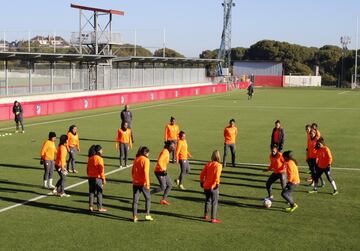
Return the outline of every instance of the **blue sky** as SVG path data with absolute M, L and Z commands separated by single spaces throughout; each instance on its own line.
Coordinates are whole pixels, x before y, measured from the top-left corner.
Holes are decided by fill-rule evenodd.
M 221 0 L 105 0 L 99 1 L 69 0 L 13 0 L 9 1 L 1 0 L 0 31 L 6 30 L 6 40 L 16 38 L 27 37 L 27 30 L 31 30 L 31 34 L 52 34 L 55 30 L 57 34 L 69 37 L 70 32 L 78 30 L 78 11 L 70 8 L 70 3 L 74 3 L 102 8 L 118 9 L 125 11 L 125 16 L 114 16 L 113 30 L 121 32 L 125 42 L 134 43 L 134 29 L 137 29 L 137 43 L 152 49 L 163 46 L 163 28 L 166 28 L 166 46 L 174 49 L 190 57 L 196 57 L 205 49 L 214 49 L 219 47 L 222 27 L 222 15 Z M 319 47 L 328 44 L 339 45 L 340 36 L 349 35 L 353 40 L 348 48 L 355 48 L 356 26 L 356 16 L 360 14 L 360 0 L 235 0 L 236 6 L 233 11 L 232 45 L 247 47 L 256 42 L 263 39 L 272 39 L 309 46 Z M 0 38 L 3 36 L 1 31 Z

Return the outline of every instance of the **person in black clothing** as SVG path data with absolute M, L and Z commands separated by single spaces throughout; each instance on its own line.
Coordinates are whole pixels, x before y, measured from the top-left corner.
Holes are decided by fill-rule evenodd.
M 13 107 L 13 112 L 15 117 L 16 129 L 15 133 L 18 133 L 19 131 L 19 125 L 21 125 L 22 133 L 25 133 L 23 123 L 23 109 L 21 105 L 18 101 L 15 101 Z
M 130 108 L 129 105 L 126 104 L 123 110 L 122 110 L 120 115 L 121 119 L 121 125 L 122 125 L 126 122 L 128 124 L 128 128 L 131 129 L 131 135 L 132 143 L 134 143 L 134 140 L 132 126 L 132 121 L 133 117 L 132 112 L 128 109 Z
M 271 140 L 270 150 L 271 149 L 272 149 L 274 145 L 277 145 L 278 147 L 278 151 L 280 152 L 283 150 L 285 138 L 285 130 L 281 126 L 280 120 L 276 120 L 278 121 L 275 121 L 275 126 L 272 131 Z
M 252 98 L 254 91 L 253 83 L 250 81 L 250 83 L 248 87 L 247 88 L 248 100 L 252 99 Z

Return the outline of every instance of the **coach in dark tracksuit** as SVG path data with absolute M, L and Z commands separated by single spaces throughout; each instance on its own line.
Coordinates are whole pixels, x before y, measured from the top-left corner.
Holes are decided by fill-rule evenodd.
M 15 117 L 16 129 L 15 133 L 18 133 L 19 129 L 19 125 L 21 125 L 22 133 L 24 133 L 23 118 L 23 109 L 21 105 L 18 101 L 15 101 L 13 107 L 13 113 Z
M 276 121 L 275 122 L 275 126 L 272 131 L 271 140 L 271 142 L 270 149 L 272 149 L 274 145 L 278 147 L 278 151 L 280 152 L 283 150 L 285 138 L 285 132 L 284 128 L 281 127 L 281 124 L 279 120 L 278 120 Z
M 132 126 L 132 121 L 133 117 L 132 113 L 129 109 L 129 105 L 125 105 L 124 109 L 122 110 L 120 115 L 121 119 L 121 124 L 123 125 L 126 121 L 128 125 L 129 126 L 127 127 L 131 129 L 131 133 L 132 143 L 134 143 L 134 140 Z

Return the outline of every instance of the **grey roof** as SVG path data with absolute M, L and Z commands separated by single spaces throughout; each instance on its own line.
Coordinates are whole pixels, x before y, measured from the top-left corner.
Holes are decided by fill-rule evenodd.
M 46 53 L 16 52 L 0 52 L 0 60 L 32 60 L 36 61 L 40 60 L 49 61 L 60 61 L 83 62 L 103 62 L 111 59 L 115 62 L 137 62 L 160 63 L 191 63 L 208 64 L 212 64 L 222 62 L 222 60 L 218 59 L 185 58 L 165 57 L 142 57 L 138 56 L 126 57 L 120 57 L 109 55 L 100 55 L 78 54 L 68 54 L 50 53 Z
M 220 62 L 224 61 L 223 60 L 215 59 L 211 59 L 191 58 L 185 58 L 165 57 L 146 57 L 135 56 L 131 57 L 117 57 L 113 59 L 113 62 L 137 62 L 158 63 L 195 63 L 208 64 L 212 64 Z
M 103 62 L 107 60 L 115 58 L 115 56 L 105 55 L 100 55 L 78 54 L 70 54 L 48 53 L 40 53 L 20 52 L 0 52 L 0 60 L 33 60 L 38 61 L 36 60 L 53 61 L 60 61 L 83 62 Z

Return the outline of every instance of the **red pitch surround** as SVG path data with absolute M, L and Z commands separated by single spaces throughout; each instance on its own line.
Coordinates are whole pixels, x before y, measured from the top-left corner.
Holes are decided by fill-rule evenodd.
M 108 94 L 104 95 L 84 96 L 72 98 L 55 99 L 42 101 L 42 100 L 27 102 L 22 102 L 18 99 L 21 103 L 24 111 L 24 117 L 44 116 L 69 112 L 92 109 L 129 104 L 139 103 L 162 100 L 193 96 L 197 96 L 209 94 L 226 92 L 227 88 L 226 84 L 211 84 L 207 85 L 199 86 L 165 89 L 161 89 L 141 91 L 129 91 L 121 93 Z M 12 112 L 13 102 L 6 104 L 0 104 L 0 120 L 10 120 L 15 118 Z

